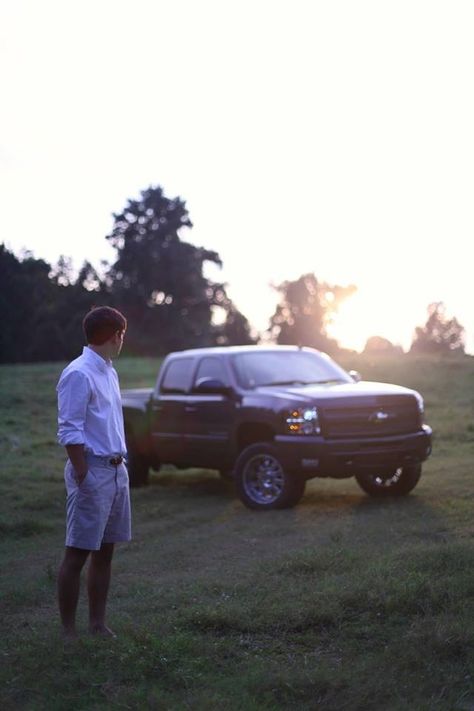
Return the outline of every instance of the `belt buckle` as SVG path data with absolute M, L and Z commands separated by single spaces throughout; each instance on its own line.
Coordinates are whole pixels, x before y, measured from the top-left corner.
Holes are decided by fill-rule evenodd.
M 116 466 L 120 465 L 123 461 L 123 457 L 121 456 L 117 457 L 114 457 L 109 460 L 109 463 L 115 466 Z

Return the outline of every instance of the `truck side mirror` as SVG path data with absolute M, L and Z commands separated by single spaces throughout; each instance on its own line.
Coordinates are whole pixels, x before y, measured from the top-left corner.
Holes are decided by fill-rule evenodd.
M 358 371 L 354 370 L 350 370 L 349 373 L 350 376 L 356 384 L 362 380 L 361 374 Z
M 220 379 L 214 378 L 206 377 L 198 380 L 193 389 L 193 393 L 202 394 L 217 394 L 228 395 L 231 391 L 230 387 L 226 385 Z

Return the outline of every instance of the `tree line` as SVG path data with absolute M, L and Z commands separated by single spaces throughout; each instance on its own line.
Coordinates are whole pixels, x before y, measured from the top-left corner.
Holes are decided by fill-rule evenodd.
M 130 322 L 124 352 L 130 355 L 161 356 L 172 350 L 205 346 L 254 344 L 264 335 L 254 333 L 248 320 L 230 299 L 224 284 L 205 277 L 205 264 L 223 265 L 218 252 L 186 242 L 181 235 L 193 227 L 185 203 L 181 198 L 167 198 L 161 186 L 145 189 L 138 200 L 129 200 L 121 213 L 115 214 L 112 231 L 106 238 L 115 250 L 115 260 L 100 275 L 88 261 L 84 262 L 78 275 L 74 275 L 71 260 L 63 255 L 54 266 L 28 252 L 19 257 L 0 244 L 0 363 L 66 360 L 75 357 L 81 350 L 83 343 L 81 324 L 83 316 L 91 307 L 106 304 L 119 308 Z M 266 337 L 280 344 L 308 345 L 330 353 L 337 353 L 340 345 L 328 335 L 328 327 L 343 301 L 353 294 L 357 287 L 332 285 L 319 281 L 313 273 L 308 273 L 293 281 L 286 281 L 275 287 L 280 299 L 269 321 Z M 458 320 L 447 318 L 443 303 L 429 305 L 427 324 L 416 329 L 411 350 L 418 352 L 464 352 L 464 330 Z M 397 348 L 385 339 L 375 336 L 367 342 L 366 351 L 387 352 Z

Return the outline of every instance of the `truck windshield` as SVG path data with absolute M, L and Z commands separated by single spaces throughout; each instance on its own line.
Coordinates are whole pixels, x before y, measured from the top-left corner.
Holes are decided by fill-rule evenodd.
M 316 352 L 300 351 L 262 351 L 251 353 L 242 353 L 234 356 L 233 362 L 239 384 L 244 390 L 264 386 L 291 385 L 307 385 L 319 383 L 340 382 L 352 382 L 351 376 L 327 356 Z

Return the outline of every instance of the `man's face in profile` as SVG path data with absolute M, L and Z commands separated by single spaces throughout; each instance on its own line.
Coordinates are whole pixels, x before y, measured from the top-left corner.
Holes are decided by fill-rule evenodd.
M 125 331 L 117 331 L 115 335 L 115 341 L 114 341 L 116 348 L 116 355 L 118 356 L 120 353 L 122 349 L 125 333 Z

